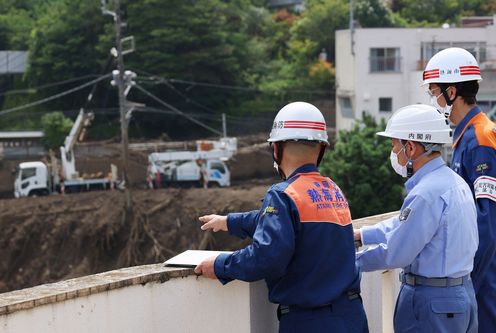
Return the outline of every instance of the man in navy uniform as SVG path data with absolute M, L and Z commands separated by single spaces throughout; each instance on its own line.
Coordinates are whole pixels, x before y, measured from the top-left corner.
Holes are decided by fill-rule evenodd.
M 439 52 L 431 58 L 426 67 L 423 77 L 423 84 L 428 86 L 428 91 L 431 96 L 433 106 L 444 112 L 446 117 L 456 126 L 454 134 L 453 153 L 451 168 L 465 180 L 471 189 L 476 204 L 479 235 L 479 246 L 475 257 L 474 268 L 471 274 L 478 304 L 479 331 L 483 333 L 490 332 L 496 332 L 496 126 L 476 104 L 476 96 L 479 86 L 478 82 L 482 80 L 478 63 L 472 54 L 466 50 L 459 48 L 449 48 Z
M 279 111 L 275 119 L 269 140 L 272 148 L 275 165 L 284 181 L 272 186 L 267 192 L 260 210 L 243 213 L 234 213 L 227 216 L 211 215 L 200 217 L 204 229 L 223 230 L 242 238 L 249 237 L 253 239 L 252 244 L 231 254 L 224 254 L 208 259 L 196 267 L 194 271 L 210 278 L 218 279 L 224 284 L 234 279 L 249 281 L 265 279 L 269 290 L 269 301 L 279 304 L 278 313 L 280 320 L 279 332 L 368 332 L 367 322 L 359 292 L 359 275 L 355 265 L 355 250 L 350 211 L 345 197 L 339 188 L 331 179 L 321 176 L 317 168 L 328 144 L 325 120 L 319 110 L 309 103 L 296 102 L 287 105 Z

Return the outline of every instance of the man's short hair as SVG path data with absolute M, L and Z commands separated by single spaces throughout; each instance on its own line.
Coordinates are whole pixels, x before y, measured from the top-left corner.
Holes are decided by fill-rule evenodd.
M 436 152 L 441 152 L 442 150 L 443 144 L 439 143 L 426 142 L 412 141 L 420 144 L 422 145 L 425 151 L 431 151 L 431 153 Z M 407 141 L 411 141 L 412 140 L 402 140 L 404 139 L 400 140 L 400 141 L 403 146 L 405 145 Z
M 479 89 L 479 85 L 477 80 L 470 81 L 454 83 L 437 83 L 444 92 L 448 87 L 453 86 L 457 89 L 457 95 L 461 97 L 464 102 L 469 105 L 476 104 L 477 100 L 475 99 Z

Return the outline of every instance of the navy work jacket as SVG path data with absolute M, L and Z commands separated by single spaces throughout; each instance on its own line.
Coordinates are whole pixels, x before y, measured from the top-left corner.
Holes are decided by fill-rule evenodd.
M 221 254 L 216 258 L 214 269 L 219 280 L 224 284 L 234 279 L 249 281 L 265 279 L 269 290 L 269 300 L 274 303 L 304 307 L 314 307 L 328 303 L 350 290 L 359 291 L 359 276 L 355 263 L 355 253 L 352 224 L 347 200 L 337 185 L 330 179 L 320 175 L 315 165 L 309 164 L 299 168 L 286 180 L 273 186 L 267 191 L 260 210 L 243 213 L 229 214 L 227 222 L 230 234 L 243 238 L 252 237 L 252 244 L 231 254 Z

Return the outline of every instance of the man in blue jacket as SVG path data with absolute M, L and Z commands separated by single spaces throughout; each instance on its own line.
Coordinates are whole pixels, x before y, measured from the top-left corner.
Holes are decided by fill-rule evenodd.
M 476 96 L 479 87 L 478 82 L 482 80 L 478 63 L 471 53 L 461 48 L 448 48 L 434 55 L 428 63 L 423 76 L 423 84 L 428 85 L 433 105 L 443 112 L 456 126 L 454 134 L 453 153 L 451 168 L 461 176 L 469 186 L 476 201 L 479 236 L 479 245 L 475 258 L 472 276 L 478 304 L 479 326 L 479 331 L 483 333 L 496 332 L 496 125 L 492 123 L 476 104 Z
M 252 244 L 231 254 L 223 254 L 206 260 L 195 268 L 195 272 L 214 279 L 218 279 L 224 284 L 235 279 L 250 281 L 265 279 L 269 290 L 269 301 L 279 304 L 278 313 L 280 320 L 279 332 L 368 332 L 367 322 L 359 292 L 359 275 L 355 265 L 355 251 L 350 213 L 345 196 L 333 181 L 319 174 L 317 167 L 328 144 L 325 120 L 320 111 L 312 104 L 296 102 L 287 105 L 279 111 L 275 119 L 269 140 L 272 148 L 275 165 L 283 181 L 272 186 L 267 192 L 260 210 L 242 213 L 232 213 L 227 216 L 211 215 L 200 217 L 204 229 L 223 230 L 242 238 L 249 237 L 253 239 Z
M 451 142 L 451 130 L 444 116 L 433 107 L 425 105 L 412 105 L 400 109 L 390 118 L 385 131 L 376 134 L 392 139 L 391 162 L 393 169 L 402 176 L 410 178 L 404 183 L 407 193 L 399 215 L 375 225 L 361 228 L 354 236 L 365 245 L 378 244 L 357 253 L 357 262 L 362 271 L 370 271 L 397 268 L 403 268 L 400 278 L 402 284 L 394 315 L 394 328 L 396 333 L 477 333 L 477 305 L 470 275 L 473 265 L 473 260 L 478 244 L 478 237 L 475 205 L 469 188 L 462 178 L 446 166 L 440 155 L 442 144 Z

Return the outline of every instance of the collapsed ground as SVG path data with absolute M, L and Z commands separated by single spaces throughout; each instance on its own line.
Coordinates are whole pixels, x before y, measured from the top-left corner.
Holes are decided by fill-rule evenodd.
M 246 242 L 222 233 L 207 233 L 200 230 L 199 216 L 210 213 L 226 214 L 233 211 L 244 211 L 258 208 L 269 184 L 275 180 L 271 157 L 266 144 L 250 142 L 241 146 L 234 160 L 230 162 L 234 186 L 229 188 L 202 189 L 198 188 L 184 189 L 177 188 L 153 190 L 143 190 L 146 173 L 146 153 L 133 153 L 130 173 L 134 187 L 132 191 L 133 200 L 132 213 L 124 213 L 124 194 L 118 191 L 94 192 L 44 197 L 0 200 L 0 248 L 3 256 L 0 265 L 0 292 L 4 292 L 129 266 L 161 262 L 187 249 L 215 249 L 232 250 L 242 247 Z M 89 157 L 90 149 L 86 157 L 81 153 L 80 166 L 90 172 L 102 165 L 107 165 L 116 160 L 108 156 Z M 10 182 L 2 175 L 2 184 Z

